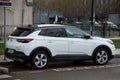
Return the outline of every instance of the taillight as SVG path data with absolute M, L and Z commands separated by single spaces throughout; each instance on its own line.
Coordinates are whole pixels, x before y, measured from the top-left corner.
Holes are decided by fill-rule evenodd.
M 32 41 L 34 39 L 17 39 L 18 42 L 24 43 L 28 43 Z

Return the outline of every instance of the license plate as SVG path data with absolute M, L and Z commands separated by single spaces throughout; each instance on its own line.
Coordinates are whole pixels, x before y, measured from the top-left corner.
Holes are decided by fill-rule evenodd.
M 8 53 L 14 53 L 14 50 L 12 49 L 8 49 Z

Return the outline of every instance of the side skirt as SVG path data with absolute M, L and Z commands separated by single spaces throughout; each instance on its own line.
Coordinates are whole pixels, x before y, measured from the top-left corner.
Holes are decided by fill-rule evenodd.
M 87 55 L 57 55 L 53 57 L 52 57 L 51 61 L 68 61 L 81 60 L 92 60 L 92 57 Z

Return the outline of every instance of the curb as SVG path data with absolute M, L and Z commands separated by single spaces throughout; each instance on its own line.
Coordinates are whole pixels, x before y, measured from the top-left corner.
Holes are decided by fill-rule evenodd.
M 120 58 L 120 54 L 118 54 L 113 57 L 115 58 Z
M 0 66 L 0 74 L 8 74 L 9 73 L 9 69 L 5 67 Z M 8 59 L 4 60 L 3 59 L 2 60 L 3 56 L 0 56 L 1 60 L 0 58 L 0 65 L 8 64 L 12 62 L 11 60 L 6 60 Z
M 4 67 L 0 66 L 0 74 L 8 74 L 9 72 L 9 68 Z M 13 63 L 11 62 L 13 61 L 9 61 L 7 62 L 0 62 L 0 65 L 9 64 Z
M 9 69 L 4 67 L 0 67 L 0 73 L 7 74 L 9 73 Z

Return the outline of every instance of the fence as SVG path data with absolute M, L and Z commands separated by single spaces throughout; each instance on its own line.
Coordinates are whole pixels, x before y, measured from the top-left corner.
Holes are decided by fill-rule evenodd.
M 6 27 L 6 37 L 10 35 L 16 28 L 18 26 L 8 25 Z M 0 40 L 3 40 L 4 38 L 4 26 L 2 24 L 0 27 Z
M 95 26 L 94 31 L 94 36 L 104 37 L 111 38 L 116 37 L 120 37 L 120 29 L 115 29 L 108 27 L 99 26 Z M 75 26 L 89 33 L 90 35 L 90 26 L 86 25 L 70 24 L 68 25 L 72 25 Z M 6 36 L 10 35 L 16 28 L 18 26 L 7 25 L 6 28 Z M 0 26 L 0 40 L 3 40 L 4 38 L 4 27 L 2 26 Z
M 120 37 L 120 28 L 112 28 L 109 26 L 95 26 L 94 29 L 94 36 L 97 36 L 107 38 Z M 73 24 L 69 24 L 75 26 L 85 31 L 90 34 L 90 26 L 89 25 L 85 25 Z

